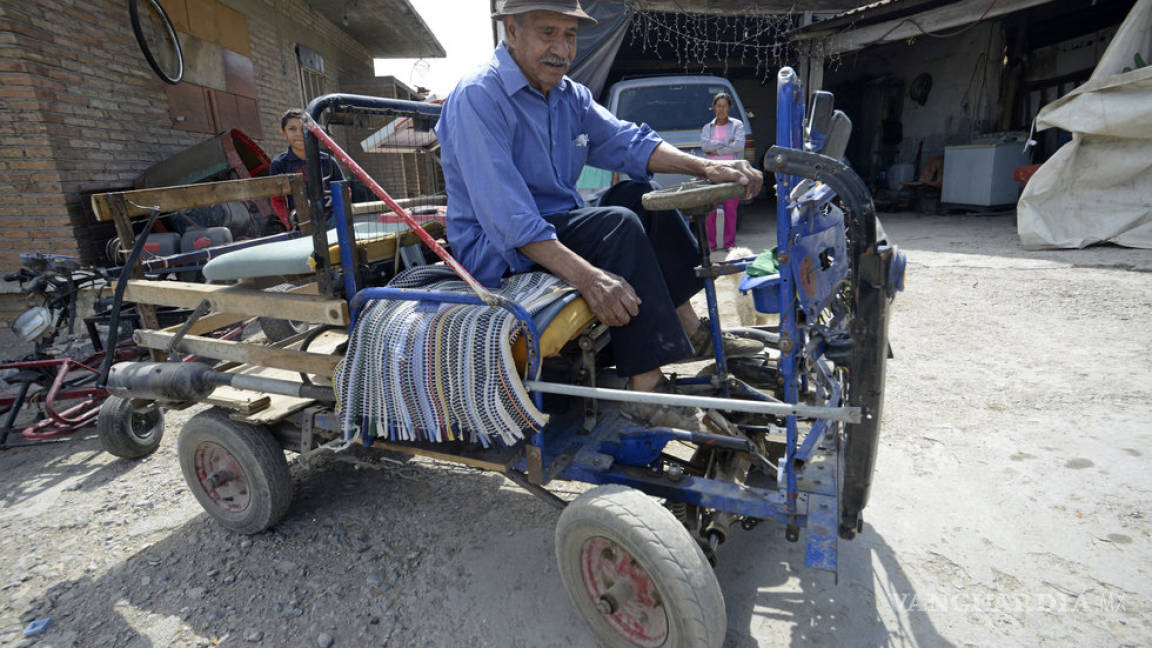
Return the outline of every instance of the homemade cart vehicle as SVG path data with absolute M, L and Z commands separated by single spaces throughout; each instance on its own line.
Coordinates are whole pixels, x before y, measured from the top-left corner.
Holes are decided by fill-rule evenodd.
M 677 394 L 630 392 L 604 367 L 610 335 L 578 296 L 543 273 L 513 276 L 492 292 L 477 284 L 422 226 L 362 171 L 316 122 L 359 113 L 410 120 L 410 130 L 428 142 L 440 106 L 351 95 L 322 96 L 308 107 L 308 158 L 315 161 L 321 142 L 362 180 L 411 231 L 370 233 L 342 182 L 332 185 L 335 227 L 331 242 L 322 227 L 320 171 L 311 165 L 306 202 L 299 178 L 280 177 L 167 190 L 101 195 L 96 211 L 114 216 L 123 241 L 132 242 L 130 217 L 216 199 L 247 199 L 295 191 L 297 205 L 310 205 L 309 237 L 290 244 L 308 246 L 309 282 L 287 292 L 261 291 L 261 282 L 235 270 L 236 284 L 224 286 L 126 280 L 126 299 L 139 303 L 142 316 L 156 303 L 197 309 L 184 325 L 137 332 L 137 342 L 157 354 L 152 362 L 117 364 L 106 382 L 137 417 L 203 401 L 215 406 L 190 418 L 178 440 L 179 460 L 188 485 L 205 509 L 225 527 L 252 534 L 275 524 L 288 510 L 293 488 L 283 450 L 307 453 L 322 444 L 357 443 L 495 470 L 562 510 L 555 536 L 561 576 L 574 603 L 599 638 L 609 646 L 721 646 L 727 621 L 721 592 L 711 567 L 731 532 L 773 519 L 789 542 L 805 537 L 807 566 L 836 572 L 838 540 L 860 532 L 876 453 L 884 384 L 889 306 L 903 282 L 905 257 L 884 238 L 864 183 L 840 160 L 852 125 L 826 92 L 814 93 L 805 121 L 804 96 L 791 68 L 779 72 L 777 145 L 766 154 L 765 168 L 778 174 L 778 273 L 742 280 L 761 312 L 779 314 L 779 326 L 732 329 L 767 345 L 757 357 L 728 359 L 717 342 L 709 366 L 674 378 Z M 741 186 L 692 183 L 646 195 L 649 210 L 678 210 L 695 225 L 714 341 L 722 339 L 714 277 L 742 271 L 753 259 L 712 264 L 702 231 L 704 216 L 716 203 L 743 193 Z M 698 407 L 707 412 L 702 429 L 642 428 L 618 413 L 623 400 Z M 203 333 L 252 315 L 298 321 L 299 333 L 274 343 L 213 340 Z M 598 485 L 568 503 L 546 489 L 556 479 Z M 166 357 L 190 353 L 221 360 L 218 366 L 166 362 Z M 248 253 L 257 272 L 281 258 L 273 251 Z M 246 256 L 237 252 L 219 258 L 239 267 Z

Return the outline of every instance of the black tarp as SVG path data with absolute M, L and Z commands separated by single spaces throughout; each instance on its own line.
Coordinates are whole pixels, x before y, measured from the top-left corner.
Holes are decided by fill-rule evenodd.
M 599 21 L 597 25 L 581 28 L 578 33 L 577 54 L 569 73 L 571 78 L 589 87 L 596 98 L 600 95 L 620 47 L 626 35 L 634 13 L 625 3 L 607 0 L 582 0 L 581 5 L 584 10 Z

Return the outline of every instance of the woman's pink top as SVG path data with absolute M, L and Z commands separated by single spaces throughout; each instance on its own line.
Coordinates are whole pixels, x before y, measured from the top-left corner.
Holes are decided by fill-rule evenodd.
M 713 124 L 713 139 L 721 141 L 726 141 L 728 137 L 728 132 L 731 122 L 722 125 L 718 124 Z M 730 160 L 735 159 L 735 154 L 706 153 L 706 158 L 716 160 Z

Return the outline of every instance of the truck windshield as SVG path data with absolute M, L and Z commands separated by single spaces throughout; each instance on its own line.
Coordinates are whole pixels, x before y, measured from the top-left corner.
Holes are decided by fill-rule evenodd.
M 723 91 L 731 94 L 732 90 L 722 85 L 693 83 L 680 83 L 665 85 L 628 88 L 620 92 L 616 113 L 619 118 L 637 123 L 645 123 L 658 132 L 678 130 L 698 130 L 715 117 L 711 108 L 713 95 Z M 732 105 L 731 116 L 748 124 L 738 105 Z

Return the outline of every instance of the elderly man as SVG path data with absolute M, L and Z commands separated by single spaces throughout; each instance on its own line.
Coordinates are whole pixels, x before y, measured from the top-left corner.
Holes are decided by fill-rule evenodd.
M 699 355 L 712 347 L 710 329 L 695 314 L 688 299 L 703 287 L 693 270 L 698 253 L 694 238 L 676 213 L 648 213 L 639 203 L 648 183 L 626 182 L 610 189 L 598 207 L 585 208 L 575 183 L 585 163 L 642 178 L 656 172 L 690 174 L 717 182 L 736 181 L 746 185 L 748 197 L 759 192 L 763 176 L 744 161 L 713 161 L 691 156 L 662 141 L 648 126 L 620 121 L 593 100 L 589 89 L 565 76 L 575 56 L 577 25 L 597 22 L 580 8 L 578 0 L 504 0 L 492 18 L 502 20 L 506 36 L 487 65 L 464 77 L 446 101 L 437 127 L 448 194 L 447 235 L 457 257 L 482 282 L 495 285 L 503 275 L 542 267 L 578 289 L 596 316 L 610 327 L 618 374 L 628 378 L 630 390 L 670 391 L 660 366 Z M 629 403 L 621 409 L 627 416 L 650 424 L 692 428 L 697 426 L 697 411 Z M 725 347 L 732 355 L 748 355 L 761 349 L 757 342 L 726 336 Z

